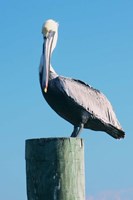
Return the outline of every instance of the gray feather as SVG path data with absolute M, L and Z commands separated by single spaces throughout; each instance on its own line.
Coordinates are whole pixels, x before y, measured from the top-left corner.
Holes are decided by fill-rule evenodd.
M 100 119 L 106 123 L 110 124 L 114 126 L 119 129 L 122 129 L 119 122 L 118 121 L 114 112 L 111 104 L 104 94 L 90 86 L 81 81 L 69 78 L 61 77 L 60 78 L 60 85 L 62 88 L 63 92 L 64 92 L 70 97 L 78 104 L 84 108 L 84 109 L 92 114 L 96 117 Z

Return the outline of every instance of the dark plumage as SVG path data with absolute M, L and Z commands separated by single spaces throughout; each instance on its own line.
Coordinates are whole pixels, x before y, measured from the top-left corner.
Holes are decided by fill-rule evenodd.
M 84 128 L 88 128 L 97 131 L 104 131 L 111 135 L 113 137 L 117 139 L 118 138 L 124 137 L 124 132 L 121 127 L 117 119 L 112 107 L 110 103 L 107 99 L 100 91 L 95 89 L 81 81 L 69 78 L 61 77 L 62 76 L 57 76 L 57 77 L 50 80 L 49 79 L 49 84 L 47 93 L 44 92 L 43 87 L 42 90 L 43 95 L 47 102 L 54 111 L 63 118 L 72 124 L 76 127 L 80 127 L 83 123 Z M 40 75 L 40 83 L 41 81 L 41 73 Z M 72 135 L 75 136 L 77 135 Z

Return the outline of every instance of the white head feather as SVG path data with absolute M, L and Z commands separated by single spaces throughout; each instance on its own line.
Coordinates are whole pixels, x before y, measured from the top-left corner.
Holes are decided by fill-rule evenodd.
M 54 38 L 52 46 L 52 52 L 55 47 L 57 42 L 58 36 L 58 28 L 59 24 L 55 21 L 51 19 L 50 19 L 48 20 L 43 24 L 42 28 L 42 32 L 43 36 L 47 38 L 50 31 L 56 32 L 55 33 Z

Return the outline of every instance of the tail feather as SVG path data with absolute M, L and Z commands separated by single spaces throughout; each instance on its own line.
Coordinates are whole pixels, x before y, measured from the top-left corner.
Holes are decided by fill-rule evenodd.
M 125 137 L 125 132 L 123 130 L 119 129 L 116 128 L 116 127 L 109 125 L 107 129 L 106 130 L 107 133 L 111 136 L 116 139 L 120 139 Z

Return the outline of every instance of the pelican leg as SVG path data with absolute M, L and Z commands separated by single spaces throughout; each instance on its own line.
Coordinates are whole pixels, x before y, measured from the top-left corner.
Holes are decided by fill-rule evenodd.
M 76 137 L 79 127 L 75 126 L 74 125 L 73 133 L 72 131 L 71 137 Z
M 79 127 L 75 126 L 74 125 L 74 129 L 71 135 L 71 137 L 78 137 L 84 127 L 84 124 L 82 122 Z

